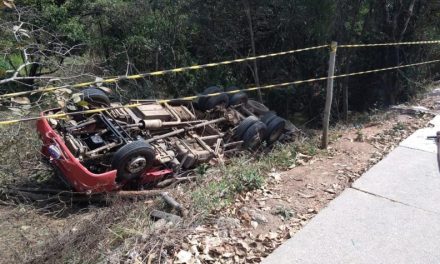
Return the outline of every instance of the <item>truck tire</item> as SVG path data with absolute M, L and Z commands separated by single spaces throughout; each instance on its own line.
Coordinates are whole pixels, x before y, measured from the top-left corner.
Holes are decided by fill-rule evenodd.
M 249 110 L 253 112 L 258 115 L 263 115 L 268 112 L 270 111 L 265 105 L 257 101 L 253 100 L 248 100 L 248 102 L 246 106 L 250 109 Z
M 204 107 L 203 105 L 205 111 L 211 110 L 220 105 L 227 107 L 229 103 L 229 98 L 226 94 L 223 94 L 215 96 L 208 98 L 208 99 L 204 105 Z
M 243 105 L 247 103 L 248 101 L 248 97 L 246 93 L 241 92 L 239 93 L 234 94 L 230 97 L 229 104 L 230 106 L 234 106 L 236 105 L 243 104 Z
M 244 147 L 250 150 L 254 150 L 261 145 L 261 144 L 266 136 L 267 128 L 265 124 L 260 121 L 255 122 L 252 126 L 248 128 L 248 130 L 244 133 L 243 138 L 244 143 L 243 144 Z
M 261 121 L 267 125 L 276 117 L 277 117 L 276 113 L 274 111 L 270 111 L 266 113 L 260 118 Z
M 112 161 L 112 168 L 117 170 L 117 175 L 116 180 L 119 182 L 123 180 L 131 181 L 137 178 L 143 173 L 150 168 L 151 168 L 156 155 L 155 151 L 151 145 L 143 141 L 135 141 L 125 145 L 115 152 Z
M 230 86 L 226 88 L 225 91 L 227 92 L 240 90 L 241 89 L 236 86 Z M 231 97 L 233 97 L 231 96 L 237 93 L 232 93 L 228 95 Z
M 104 91 L 101 90 L 97 88 L 87 88 L 83 90 L 81 90 L 81 96 L 80 94 L 81 100 L 86 102 L 90 105 L 94 107 L 100 107 L 104 106 L 106 107 L 110 106 L 110 100 Z
M 267 132 L 265 140 L 269 145 L 275 143 L 280 137 L 283 133 L 286 124 L 285 120 L 277 116 L 275 116 L 267 125 Z
M 227 106 L 229 102 L 229 98 L 226 94 L 222 94 L 220 95 L 208 97 L 200 97 L 198 101 L 198 106 L 200 110 L 205 111 L 211 110 L 213 109 L 217 106 L 223 103 L 226 107 Z M 217 86 L 214 86 L 206 88 L 202 94 L 205 95 L 216 93 L 224 92 L 223 89 Z
M 258 118 L 257 118 L 254 116 L 249 116 L 239 123 L 238 127 L 236 129 L 234 134 L 234 138 L 238 140 L 242 140 L 243 138 L 243 136 L 249 127 L 250 127 L 257 122 L 258 122 Z

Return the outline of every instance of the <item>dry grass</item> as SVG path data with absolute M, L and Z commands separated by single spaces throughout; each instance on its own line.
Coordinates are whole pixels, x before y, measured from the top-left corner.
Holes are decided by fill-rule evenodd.
M 40 150 L 41 144 L 36 131 L 34 122 L 30 123 L 22 123 L 10 126 L 0 126 L 0 185 L 3 186 L 13 184 L 14 186 L 39 185 L 55 184 L 52 180 L 53 173 L 51 168 L 44 163 L 41 159 Z

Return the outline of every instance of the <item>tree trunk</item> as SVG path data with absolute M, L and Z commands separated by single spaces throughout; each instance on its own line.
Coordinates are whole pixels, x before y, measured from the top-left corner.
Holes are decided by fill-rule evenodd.
M 343 100 L 342 105 L 343 103 L 343 117 L 344 121 L 348 121 L 348 109 L 349 97 L 348 93 L 349 83 L 349 79 L 348 77 L 344 79 L 343 85 L 343 89 L 342 94 Z M 350 64 L 349 57 L 351 56 L 348 56 L 345 69 L 345 72 L 350 72 Z
M 101 37 L 101 41 L 102 49 L 103 49 L 106 63 L 109 63 L 110 53 L 109 48 L 106 42 L 104 40 L 103 42 L 104 34 L 103 27 L 101 21 L 102 20 L 98 20 L 98 23 Z
M 398 42 L 403 41 L 413 14 L 413 12 L 416 0 L 412 0 L 409 5 L 408 9 L 406 12 L 407 14 L 403 21 L 403 28 L 399 33 L 398 31 L 400 27 L 399 18 L 405 11 L 403 6 L 401 6 L 393 13 L 393 17 L 392 32 L 393 41 Z M 399 82 L 399 73 L 397 70 L 392 76 L 394 76 L 393 84 L 394 88 L 390 95 L 390 102 L 394 105 L 398 103 L 399 95 L 401 91 L 401 85 Z M 399 45 L 394 48 L 394 61 L 396 66 L 401 64 L 401 50 Z
M 252 56 L 256 57 L 256 50 L 255 43 L 253 26 L 249 3 L 245 0 L 243 2 L 248 23 L 249 30 L 251 43 L 252 52 Z M 254 69 L 253 74 L 256 86 L 259 88 L 260 84 L 257 61 L 253 59 L 253 67 Z M 261 91 L 260 89 L 257 90 L 258 96 L 258 101 L 263 102 Z

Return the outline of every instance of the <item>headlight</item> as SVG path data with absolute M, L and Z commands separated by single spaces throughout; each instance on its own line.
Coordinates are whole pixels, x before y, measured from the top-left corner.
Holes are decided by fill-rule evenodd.
M 62 157 L 61 150 L 55 145 L 50 145 L 48 148 L 48 152 L 50 157 L 54 159 L 60 159 Z

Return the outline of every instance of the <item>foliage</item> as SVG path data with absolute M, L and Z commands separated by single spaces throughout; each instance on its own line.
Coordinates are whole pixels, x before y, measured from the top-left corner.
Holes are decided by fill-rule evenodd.
M 299 144 L 300 143 L 280 144 L 271 148 L 270 152 L 257 157 L 252 157 L 246 154 L 231 159 L 229 164 L 216 168 L 208 169 L 204 166 L 197 169 L 199 175 L 196 187 L 191 192 L 193 206 L 195 211 L 199 213 L 209 213 L 222 208 L 233 202 L 237 194 L 260 189 L 265 185 L 267 176 L 271 171 L 279 169 L 285 170 L 303 162 L 297 153 L 305 154 L 309 159 L 313 156 L 317 154 L 317 137 L 312 137 Z
M 233 159 L 230 164 L 220 167 L 219 170 L 208 170 L 206 175 L 202 175 L 195 190 L 192 191 L 192 199 L 195 210 L 199 212 L 206 213 L 220 209 L 232 202 L 236 194 L 248 191 L 259 189 L 265 184 L 265 170 L 261 163 L 257 162 L 253 162 L 247 166 L 242 165 L 250 162 L 245 160 L 248 157 L 244 156 Z M 213 177 L 208 180 L 203 179 L 207 177 Z M 218 177 L 220 175 L 223 177 Z
M 422 0 L 386 0 L 382 1 L 364 0 L 297 0 L 293 1 L 279 0 L 232 1 L 194 0 L 23 0 L 16 3 L 16 9 L 2 7 L 0 34 L 2 55 L 0 62 L 1 76 L 5 75 L 5 66 L 12 56 L 22 56 L 23 46 L 39 44 L 41 48 L 34 60 L 40 62 L 34 71 L 30 65 L 20 75 L 43 76 L 49 72 L 64 76 L 82 73 L 104 76 L 138 73 L 249 56 L 254 45 L 256 54 L 287 50 L 328 43 L 333 40 L 343 43 L 366 43 L 406 41 L 439 38 L 439 6 L 432 1 Z M 327 51 L 321 50 L 274 58 L 259 60 L 257 72 L 252 62 L 124 82 L 115 87 L 121 99 L 174 97 L 196 93 L 211 85 L 237 85 L 241 87 L 255 84 L 258 80 L 262 85 L 326 75 Z M 424 66 L 337 80 L 336 84 L 334 112 L 342 111 L 342 91 L 348 88 L 350 109 L 360 111 L 408 100 L 419 92 L 425 80 L 435 77 L 435 67 Z M 387 47 L 338 51 L 337 73 L 351 72 L 434 59 L 438 46 L 391 46 Z M 324 95 L 324 84 L 320 82 L 264 92 L 264 98 L 267 104 L 285 117 L 303 119 L 309 124 L 319 124 Z M 17 43 L 12 28 L 21 22 L 25 23 L 24 29 L 28 30 L 29 38 L 21 36 L 21 43 Z M 76 47 L 63 57 L 53 51 L 55 47 L 45 44 L 56 42 L 68 47 Z M 10 90 L 25 89 L 20 85 L 4 87 Z M 250 37 L 251 31 L 255 37 L 253 43 Z M 20 64 L 13 61 L 12 69 Z

